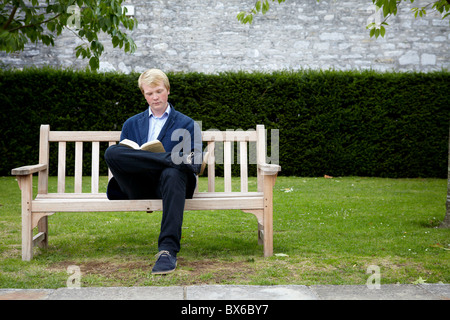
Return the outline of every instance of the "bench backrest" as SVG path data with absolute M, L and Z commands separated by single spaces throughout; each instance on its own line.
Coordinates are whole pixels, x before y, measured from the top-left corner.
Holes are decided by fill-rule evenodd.
M 215 192 L 215 163 L 224 164 L 224 192 L 232 192 L 231 178 L 232 174 L 231 166 L 234 161 L 234 150 L 237 150 L 237 162 L 240 166 L 240 192 L 248 192 L 248 173 L 249 163 L 261 164 L 265 162 L 266 152 L 266 133 L 263 125 L 257 125 L 256 130 L 244 130 L 222 131 L 212 130 L 202 131 L 202 139 L 207 145 L 207 150 L 210 154 L 208 161 L 208 192 Z M 50 125 L 41 125 L 40 136 L 39 163 L 49 165 L 50 143 L 58 142 L 58 182 L 57 193 L 66 193 L 66 157 L 67 143 L 75 143 L 74 193 L 82 193 L 83 162 L 83 143 L 92 143 L 91 188 L 91 193 L 99 193 L 100 160 L 104 156 L 100 154 L 100 143 L 117 144 L 120 138 L 120 131 L 50 131 Z M 39 173 L 38 194 L 48 194 L 48 169 Z M 258 191 L 262 191 L 262 174 L 257 169 Z M 221 151 L 223 144 L 223 158 Z M 108 177 L 111 178 L 111 172 Z

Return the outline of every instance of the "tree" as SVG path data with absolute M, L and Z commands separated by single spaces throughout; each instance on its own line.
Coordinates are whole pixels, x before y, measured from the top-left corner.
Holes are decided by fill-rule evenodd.
M 370 37 L 375 36 L 377 39 L 380 35 L 384 38 L 386 31 L 385 26 L 388 26 L 387 20 L 393 15 L 395 16 L 398 12 L 398 8 L 404 1 L 408 1 L 413 4 L 415 0 L 372 0 L 372 2 L 377 8 L 377 10 L 382 10 L 384 18 L 384 21 L 370 23 L 367 27 L 370 31 Z M 450 18 L 450 0 L 440 0 L 436 1 L 433 1 L 422 7 L 415 7 L 410 10 L 414 13 L 415 17 L 423 17 L 429 8 L 438 12 L 442 15 L 442 19 Z M 269 10 L 270 6 L 269 0 L 257 0 L 253 9 L 246 12 L 245 11 L 241 12 L 237 15 L 237 19 L 244 24 L 253 22 L 253 16 L 261 12 L 264 14 Z M 448 182 L 446 208 L 446 215 L 440 226 L 443 228 L 450 228 L 450 136 L 449 139 L 448 173 Z M 276 0 L 280 3 L 285 2 L 285 0 Z
M 25 46 L 28 42 L 35 43 L 42 42 L 45 46 L 54 45 L 55 38 L 62 33 L 64 29 L 68 29 L 83 40 L 82 44 L 76 47 L 76 57 L 89 58 L 89 66 L 94 70 L 99 69 L 99 59 L 105 47 L 99 40 L 99 34 L 103 32 L 109 35 L 114 47 L 119 47 L 126 52 L 133 52 L 137 49 L 134 42 L 123 30 L 133 30 L 137 23 L 135 19 L 128 17 L 121 4 L 124 0 L 40 0 L 4 0 L 0 5 L 0 50 L 7 52 L 23 51 Z
M 389 25 L 387 22 L 390 17 L 397 14 L 398 8 L 404 1 L 408 1 L 413 4 L 415 0 L 372 0 L 373 4 L 375 4 L 378 10 L 382 10 L 384 18 L 384 20 L 380 22 L 374 22 L 366 26 L 370 31 L 370 36 L 378 38 L 380 35 L 384 37 L 386 31 L 385 26 Z M 416 7 L 411 9 L 417 19 L 418 16 L 422 17 L 426 14 L 428 9 L 430 8 L 442 14 L 442 19 L 448 18 L 450 15 L 450 0 L 440 0 L 436 1 L 433 1 L 422 7 Z M 237 19 L 244 24 L 249 23 L 251 24 L 253 20 L 253 16 L 259 13 L 266 14 L 270 8 L 270 4 L 269 0 L 258 0 L 250 11 L 242 11 L 237 15 Z M 286 0 L 272 0 L 272 2 L 278 1 L 278 3 L 282 3 Z M 317 0 L 318 3 L 321 0 Z
M 449 158 L 448 167 L 448 171 L 447 190 L 446 211 L 446 215 L 444 219 L 440 225 L 441 228 L 450 228 L 450 138 L 449 140 L 449 149 L 448 160 Z M 450 137 L 450 133 L 449 131 L 449 135 Z

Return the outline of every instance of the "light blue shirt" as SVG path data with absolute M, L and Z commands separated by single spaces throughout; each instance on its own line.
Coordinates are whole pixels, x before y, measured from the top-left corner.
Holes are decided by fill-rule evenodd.
M 171 110 L 170 104 L 169 103 L 164 113 L 161 117 L 158 117 L 154 116 L 149 106 L 149 127 L 148 140 L 146 141 L 152 141 L 157 139 L 161 131 L 161 130 L 166 122 Z

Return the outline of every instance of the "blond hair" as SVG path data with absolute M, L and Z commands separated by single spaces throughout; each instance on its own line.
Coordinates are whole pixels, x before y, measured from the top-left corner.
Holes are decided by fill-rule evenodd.
M 161 82 L 163 83 L 167 90 L 170 90 L 170 83 L 168 78 L 166 74 L 162 71 L 158 69 L 149 69 L 147 70 L 141 74 L 138 80 L 138 85 L 142 93 L 143 93 L 142 83 L 153 87 L 161 84 Z

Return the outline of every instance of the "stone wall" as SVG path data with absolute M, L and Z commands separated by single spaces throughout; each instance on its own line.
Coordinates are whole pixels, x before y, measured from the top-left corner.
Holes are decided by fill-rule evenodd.
M 381 13 L 376 13 L 371 0 L 320 0 L 288 0 L 283 4 L 273 4 L 266 16 L 258 15 L 252 25 L 242 25 L 235 19 L 238 12 L 250 8 L 255 0 L 128 0 L 127 5 L 133 6 L 139 27 L 131 33 L 139 49 L 132 55 L 111 47 L 110 40 L 104 39 L 105 52 L 101 59 L 101 67 L 104 71 L 115 70 L 127 73 L 131 71 L 141 72 L 149 67 L 156 67 L 168 71 L 193 71 L 207 73 L 215 73 L 223 71 L 262 71 L 312 69 L 362 70 L 371 69 L 382 71 L 401 71 L 418 70 L 427 72 L 433 70 L 450 69 L 449 30 L 449 19 L 441 20 L 438 13 L 429 12 L 425 18 L 415 19 L 409 8 L 419 6 L 430 2 L 426 0 L 415 1 L 414 5 L 403 2 L 397 16 L 390 19 L 385 38 L 370 38 L 366 24 L 380 18 Z M 17 67 L 50 65 L 63 67 L 84 68 L 88 61 L 75 58 L 74 48 L 82 42 L 69 30 L 56 40 L 55 47 L 46 47 L 39 45 L 27 45 L 25 52 L 13 54 L 0 53 L 1 62 L 5 65 Z

